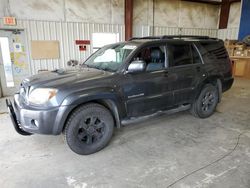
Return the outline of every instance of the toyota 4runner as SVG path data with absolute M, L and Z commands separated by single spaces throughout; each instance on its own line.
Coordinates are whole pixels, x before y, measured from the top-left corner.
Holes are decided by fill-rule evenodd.
M 10 100 L 6 101 L 14 127 L 19 134 L 30 135 L 36 133 L 57 135 L 64 133 L 68 145 L 74 152 L 84 155 L 99 151 L 107 145 L 111 138 L 115 127 L 119 128 L 123 125 L 130 123 L 141 118 L 149 117 L 160 112 L 175 112 L 189 109 L 194 116 L 201 118 L 206 118 L 212 115 L 221 99 L 222 92 L 229 90 L 233 83 L 231 62 L 222 40 L 207 37 L 195 36 L 163 36 L 159 37 L 153 37 L 133 38 L 127 41 L 104 46 L 87 59 L 77 70 L 57 70 L 32 76 L 23 80 L 20 87 L 20 91 L 14 96 L 14 104 Z

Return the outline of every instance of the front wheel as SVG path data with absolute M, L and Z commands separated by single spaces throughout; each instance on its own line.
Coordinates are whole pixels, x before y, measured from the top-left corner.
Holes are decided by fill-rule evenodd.
M 84 105 L 76 109 L 70 116 L 66 124 L 65 131 L 65 136 L 67 143 L 71 150 L 78 154 L 82 155 L 86 155 L 94 153 L 102 149 L 107 145 L 111 138 L 113 133 L 114 127 L 114 122 L 113 117 L 108 109 L 101 105 L 93 103 L 89 103 L 91 104 Z
M 206 84 L 203 88 L 199 96 L 192 105 L 191 109 L 191 113 L 195 116 L 201 118 L 206 118 L 212 115 L 214 112 L 218 103 L 219 97 L 219 95 L 217 87 L 216 87 L 211 84 Z

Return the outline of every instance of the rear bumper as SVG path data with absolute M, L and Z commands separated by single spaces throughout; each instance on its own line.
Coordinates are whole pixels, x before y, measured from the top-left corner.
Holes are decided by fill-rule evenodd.
M 232 77 L 230 78 L 224 79 L 222 82 L 222 92 L 224 92 L 228 90 L 232 87 L 234 80 L 234 78 Z
M 6 102 L 8 107 L 11 119 L 15 129 L 19 134 L 23 133 L 25 133 L 21 135 L 29 135 L 35 133 L 40 134 L 57 135 L 61 133 L 68 114 L 68 111 L 71 109 L 70 106 L 65 106 L 55 107 L 47 109 L 39 109 L 28 106 L 20 103 L 18 94 L 17 93 L 14 97 L 14 101 L 13 106 L 10 101 Z

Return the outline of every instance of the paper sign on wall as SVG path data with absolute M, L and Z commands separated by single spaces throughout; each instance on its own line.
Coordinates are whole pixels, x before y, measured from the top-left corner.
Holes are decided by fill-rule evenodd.
M 43 40 L 45 41 L 31 41 L 32 57 L 34 59 L 59 59 L 60 54 L 59 45 L 59 41 L 49 41 Z
M 14 51 L 14 52 L 19 53 L 21 53 L 22 52 L 22 48 L 21 43 L 13 43 Z

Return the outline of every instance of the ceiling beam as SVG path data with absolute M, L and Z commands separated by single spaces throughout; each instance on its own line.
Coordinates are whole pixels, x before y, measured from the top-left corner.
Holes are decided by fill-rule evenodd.
M 180 0 L 183 1 L 194 2 L 199 3 L 203 3 L 216 5 L 220 5 L 221 9 L 220 12 L 219 29 L 223 29 L 227 28 L 229 16 L 230 10 L 230 5 L 233 3 L 237 2 L 241 2 L 241 0 L 223 0 L 219 1 L 211 0 Z
M 241 2 L 241 0 L 229 0 L 230 3 L 239 2 Z
M 194 2 L 199 3 L 203 3 L 215 5 L 221 5 L 221 2 L 220 1 L 206 0 L 180 0 L 183 1 Z
M 220 17 L 219 24 L 219 29 L 223 29 L 227 28 L 229 16 L 230 10 L 230 5 L 233 3 L 237 2 L 241 2 L 241 0 L 222 0 L 221 5 Z
M 128 39 L 132 38 L 133 32 L 133 0 L 125 0 L 125 40 L 130 40 Z
M 221 5 L 222 3 L 222 1 L 210 0 L 182 0 L 180 1 L 194 2 L 199 3 L 203 3 L 217 5 Z M 241 0 L 229 0 L 230 3 L 239 2 L 241 2 Z

